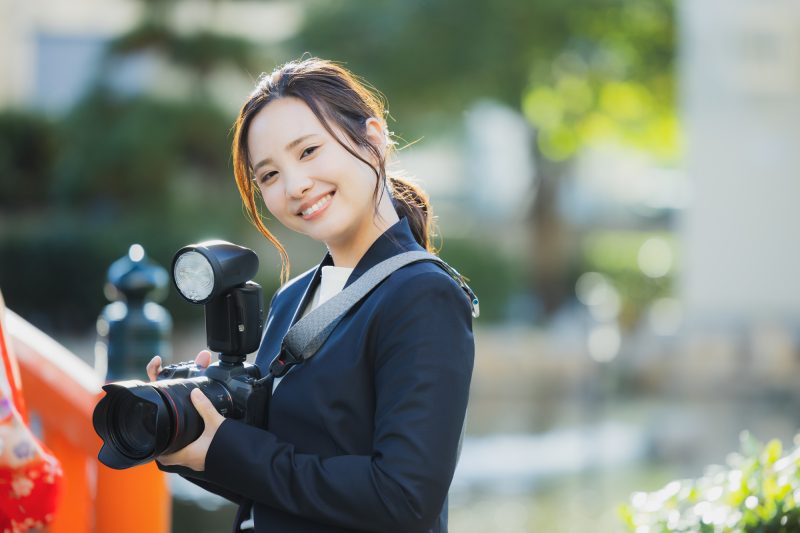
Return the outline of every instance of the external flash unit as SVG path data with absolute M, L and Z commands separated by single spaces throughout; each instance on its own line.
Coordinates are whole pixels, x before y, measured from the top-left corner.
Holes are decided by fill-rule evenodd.
M 256 274 L 259 264 L 257 255 L 252 250 L 222 240 L 214 240 L 191 245 L 181 248 L 174 257 L 172 266 L 173 280 L 180 295 L 190 303 L 203 305 L 205 310 L 206 334 L 209 349 L 220 353 L 220 360 L 226 360 L 229 355 L 240 354 L 245 346 L 251 351 L 258 347 L 262 330 L 263 308 L 261 287 L 249 280 Z M 259 312 L 249 312 L 256 308 Z

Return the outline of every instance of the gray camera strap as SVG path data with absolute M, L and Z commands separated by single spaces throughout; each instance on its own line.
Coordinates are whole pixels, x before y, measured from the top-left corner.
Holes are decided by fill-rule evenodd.
M 479 315 L 479 304 L 478 299 L 459 273 L 438 257 L 430 253 L 421 251 L 413 251 L 398 254 L 375 265 L 344 290 L 303 317 L 290 328 L 283 340 L 280 353 L 271 362 L 269 370 L 272 376 L 279 377 L 285 375 L 291 367 L 312 357 L 327 339 L 329 335 L 347 312 L 373 289 L 396 270 L 412 263 L 430 260 L 445 270 L 459 285 L 468 297 L 474 318 Z

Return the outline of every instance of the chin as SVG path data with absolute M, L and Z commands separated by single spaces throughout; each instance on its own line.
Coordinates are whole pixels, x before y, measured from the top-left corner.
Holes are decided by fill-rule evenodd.
M 322 223 L 319 227 L 309 228 L 307 227 L 300 231 L 316 241 L 327 243 L 333 240 L 335 240 L 339 232 L 326 223 Z
M 323 231 L 316 232 L 312 238 L 328 245 L 335 245 L 347 240 L 352 233 L 347 225 L 334 225 L 327 225 Z

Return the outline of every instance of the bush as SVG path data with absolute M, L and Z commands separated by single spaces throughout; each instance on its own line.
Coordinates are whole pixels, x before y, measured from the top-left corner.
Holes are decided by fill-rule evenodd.
M 673 237 L 664 232 L 634 231 L 594 231 L 585 236 L 582 245 L 582 271 L 594 271 L 602 273 L 618 291 L 622 301 L 619 319 L 621 326 L 628 331 L 635 327 L 654 300 L 672 295 L 675 276 L 674 268 L 663 277 L 654 279 L 645 275 L 640 268 L 638 262 L 638 255 L 643 244 L 649 239 L 654 237 L 659 238 L 668 243 L 674 254 L 677 247 Z
M 168 269 L 173 255 L 181 246 L 209 238 L 220 238 L 241 243 L 243 234 L 251 232 L 234 198 L 225 198 L 220 192 L 210 196 L 225 199 L 217 210 L 204 204 L 191 211 L 173 208 L 157 217 L 96 218 L 91 212 L 85 215 L 70 214 L 48 215 L 11 227 L 0 228 L 0 287 L 10 308 L 52 335 L 90 331 L 103 307 L 108 303 L 103 292 L 108 269 L 112 262 L 127 254 L 130 244 L 141 243 L 150 259 Z M 197 320 L 197 310 L 178 297 L 170 285 L 167 300 L 161 303 L 172 313 L 176 327 Z M 264 288 L 265 298 L 269 299 L 277 286 L 277 275 L 263 267 L 257 280 Z
M 710 467 L 704 476 L 696 480 L 673 481 L 660 490 L 652 493 L 634 493 L 631 503 L 620 508 L 620 513 L 627 531 L 725 533 L 742 531 L 756 533 L 786 533 L 800 531 L 800 470 L 800 446 L 782 458 L 782 444 L 776 439 L 763 446 L 745 431 L 742 436 L 742 453 L 730 455 L 727 467 Z
M 56 126 L 43 117 L 33 114 L 14 111 L 5 111 L 0 114 L 0 208 L 11 211 L 44 204 L 46 200 L 51 181 L 51 170 L 58 153 L 58 136 Z
M 498 250 L 494 249 L 487 243 L 469 239 L 445 237 L 440 252 L 441 257 L 461 273 L 480 300 L 481 323 L 499 321 L 507 318 L 508 305 L 509 299 L 515 291 L 519 291 L 522 285 L 521 274 L 511 259 L 506 257 Z
M 162 102 L 145 96 L 126 100 L 99 91 L 90 96 L 65 119 L 61 129 L 69 134 L 64 138 L 62 154 L 52 171 L 55 176 L 51 195 L 60 205 L 72 210 L 90 208 L 102 204 L 114 210 L 121 210 L 130 205 L 146 205 L 153 213 L 168 210 L 173 199 L 170 183 L 186 173 L 196 177 L 199 185 L 213 183 L 230 174 L 228 129 L 230 120 L 212 106 L 194 102 Z M 235 189 L 230 178 L 230 188 Z

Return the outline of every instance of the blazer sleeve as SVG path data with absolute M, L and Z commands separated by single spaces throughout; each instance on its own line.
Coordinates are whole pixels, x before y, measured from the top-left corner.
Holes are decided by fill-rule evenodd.
M 156 460 L 156 464 L 159 470 L 169 473 L 179 474 L 183 478 L 208 491 L 224 498 L 239 506 L 243 503 L 243 499 L 240 495 L 236 493 L 217 486 L 212 483 L 203 480 L 203 472 L 198 472 L 184 466 L 172 465 L 165 465 Z
M 211 443 L 206 460 L 204 478 L 211 483 L 255 501 L 315 521 L 347 528 L 383 531 L 417 531 L 429 528 L 441 512 L 457 462 L 457 453 L 465 416 L 474 357 L 470 308 L 461 289 L 444 273 L 427 271 L 414 276 L 399 289 L 377 316 L 374 364 L 376 403 L 374 445 L 371 455 L 349 455 L 325 457 L 300 453 L 290 443 L 280 441 L 273 433 L 232 420 L 223 421 Z

